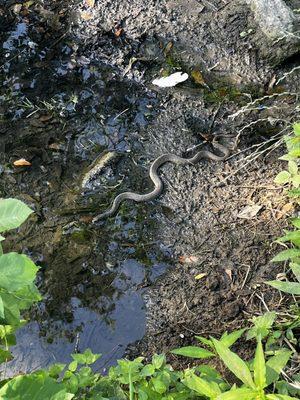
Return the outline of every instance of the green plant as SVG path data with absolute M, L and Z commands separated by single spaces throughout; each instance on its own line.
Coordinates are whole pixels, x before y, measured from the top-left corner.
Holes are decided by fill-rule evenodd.
M 295 229 L 292 231 L 285 231 L 285 235 L 277 239 L 277 242 L 284 245 L 288 242 L 294 247 L 282 251 L 271 260 L 274 262 L 290 261 L 289 268 L 298 282 L 282 281 L 277 280 L 266 282 L 270 285 L 284 292 L 296 295 L 300 295 L 300 218 L 297 217 L 290 220 Z M 300 191 L 299 187 L 300 183 L 300 176 L 298 168 L 298 160 L 300 157 L 300 123 L 293 125 L 293 135 L 284 137 L 288 153 L 281 157 L 282 160 L 288 161 L 288 171 L 285 170 L 280 172 L 275 179 L 275 182 L 279 184 L 283 184 L 288 186 L 288 194 L 296 198 L 300 196 Z M 292 185 L 293 189 L 290 188 Z
M 15 330 L 25 323 L 20 316 L 21 311 L 29 308 L 34 302 L 39 301 L 41 297 L 34 283 L 38 269 L 34 263 L 25 255 L 12 252 L 4 254 L 1 243 L 0 244 L 0 362 L 5 362 L 12 358 L 8 347 L 15 344 Z M 13 199 L 0 199 L 0 239 L 2 243 L 5 238 L 1 234 L 9 230 L 18 228 L 28 217 L 33 211 L 19 200 Z
M 211 366 L 201 365 L 181 371 L 176 371 L 167 363 L 164 355 L 154 355 L 150 363 L 145 364 L 142 356 L 131 361 L 124 359 L 118 361 L 118 365 L 110 368 L 107 377 L 94 372 L 91 366 L 100 356 L 87 349 L 83 354 L 73 354 L 70 364 L 55 364 L 47 369 L 36 371 L 30 374 L 20 375 L 0 382 L 0 400 L 68 400 L 72 399 L 99 400 L 182 400 L 206 399 L 217 400 L 291 400 L 300 393 L 296 386 L 279 379 L 282 370 L 290 360 L 292 352 L 283 348 L 274 347 L 276 333 L 273 329 L 276 314 L 272 312 L 252 319 L 253 326 L 247 331 L 247 340 L 257 339 L 257 344 L 254 359 L 246 362 L 230 349 L 247 329 L 242 329 L 229 333 L 225 332 L 219 340 L 197 336 L 197 340 L 205 347 L 189 346 L 173 350 L 172 354 L 201 359 L 220 358 L 228 369 L 235 375 L 241 384 L 230 384 Z M 9 349 L 15 342 L 14 334 L 17 328 L 24 324 L 20 314 L 41 298 L 34 282 L 38 269 L 27 256 L 14 253 L 3 253 L 1 246 L 0 265 L 0 362 L 7 362 L 11 357 Z M 24 203 L 14 199 L 0 200 L 0 233 L 17 228 L 25 221 L 32 212 Z M 262 339 L 267 339 L 264 352 Z M 1 242 L 5 239 L 1 235 Z M 293 270 L 298 273 L 298 269 Z

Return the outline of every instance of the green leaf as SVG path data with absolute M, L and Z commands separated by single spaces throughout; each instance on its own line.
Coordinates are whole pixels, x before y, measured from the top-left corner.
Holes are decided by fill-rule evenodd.
M 159 369 L 165 364 L 166 360 L 165 355 L 163 354 L 160 355 L 154 354 L 152 358 L 152 363 L 155 368 L 155 369 Z
M 300 229 L 300 218 L 291 218 L 290 220 L 293 225 L 297 228 Z
M 279 242 L 285 242 L 289 241 L 296 245 L 298 247 L 300 247 L 300 230 L 294 230 L 296 231 L 291 231 L 286 233 L 286 235 L 281 237 L 276 240 Z
M 93 354 L 91 350 L 90 349 L 86 349 L 83 354 L 72 354 L 71 356 L 75 362 L 76 361 L 79 364 L 85 364 L 87 365 L 95 363 L 101 356 L 101 354 Z
M 253 389 L 256 389 L 255 385 L 252 378 L 250 371 L 246 364 L 238 355 L 234 353 L 216 339 L 212 339 L 216 350 L 218 354 L 224 363 L 231 372 L 247 386 Z
M 291 267 L 293 273 L 298 281 L 300 282 L 300 264 L 294 263 L 290 263 L 290 267 Z
M 196 336 L 194 337 L 198 340 L 203 344 L 213 349 L 214 349 L 214 347 L 212 341 L 204 337 L 200 336 Z
M 292 397 L 287 395 L 273 394 L 270 394 L 266 395 L 266 397 L 268 400 L 299 400 L 299 398 Z
M 290 358 L 292 354 L 292 352 L 287 350 L 280 350 L 280 352 L 274 356 L 269 359 L 266 364 L 266 378 L 267 386 L 277 381 L 281 372 L 281 371 L 286 365 Z
M 199 377 L 194 374 L 189 374 L 184 378 L 183 383 L 185 385 L 190 389 L 194 391 L 211 399 L 215 399 L 217 395 L 221 393 L 221 392 L 217 384 L 213 385 L 213 382 L 209 382 Z
M 223 334 L 220 340 L 220 342 L 226 346 L 226 347 L 230 347 L 242 336 L 246 329 L 245 328 L 233 332 L 229 334 Z
M 37 373 L 38 374 L 26 375 L 18 376 L 7 382 L 0 390 L 0 396 L 1 400 L 69 400 L 75 396 L 69 393 L 68 393 L 63 385 L 58 383 L 51 378 L 42 375 Z
M 287 171 L 282 171 L 275 177 L 274 182 L 278 184 L 285 184 L 289 182 L 291 178 L 291 174 Z
M 215 399 L 218 400 L 253 400 L 257 398 L 258 394 L 256 390 L 253 390 L 245 388 L 238 388 L 240 389 L 231 390 L 227 392 L 221 394 Z
M 266 283 L 273 287 L 286 293 L 292 294 L 295 295 L 300 295 L 300 283 L 292 282 L 284 282 L 278 281 L 274 280 L 276 281 L 267 281 Z
M 300 256 L 300 249 L 289 249 L 281 252 L 270 261 L 273 262 L 277 262 L 286 261 L 284 260 L 299 258 Z
M 162 394 L 166 392 L 167 391 L 167 387 L 164 381 L 158 377 L 159 378 L 152 378 L 151 381 L 152 385 L 153 383 L 154 390 L 158 393 Z
M 296 188 L 298 189 L 294 189 L 290 190 L 287 192 L 289 197 L 299 197 L 300 195 L 300 189 Z
M 300 175 L 296 175 L 292 177 L 292 183 L 294 188 L 299 188 L 300 182 Z
M 298 166 L 296 162 L 294 161 L 289 161 L 288 164 L 288 169 L 290 174 L 293 175 L 297 175 L 298 171 Z
M 0 318 L 3 319 L 5 318 L 4 310 L 4 306 L 3 301 L 0 295 Z
M 13 292 L 23 288 L 26 286 L 31 285 L 35 278 L 38 270 L 37 266 L 26 256 L 12 252 L 13 253 L 7 253 L 0 256 L 0 287 L 8 291 L 9 292 Z
M 10 199 L 0 199 L 0 232 L 2 232 L 13 229 L 18 228 L 28 217 L 33 211 L 27 205 L 20 201 L 16 199 L 8 198 Z
M 295 136 L 300 136 L 300 123 L 296 123 L 293 125 L 293 129 Z
M 155 369 L 154 365 L 150 364 L 145 366 L 144 366 L 141 371 L 140 373 L 142 377 L 146 377 L 151 376 L 155 373 Z
M 255 384 L 259 389 L 263 390 L 266 386 L 266 368 L 264 354 L 262 345 L 260 337 L 259 336 L 256 349 L 255 356 L 253 364 L 254 370 L 254 380 Z
M 201 359 L 215 356 L 213 353 L 205 349 L 199 347 L 193 346 L 188 346 L 184 347 L 172 350 L 171 353 L 174 354 L 189 357 L 193 358 L 197 358 Z
M 248 330 L 247 336 L 247 340 L 258 337 L 259 335 L 262 339 L 265 338 L 269 333 L 269 331 L 272 326 L 274 322 L 276 317 L 276 313 L 274 312 L 267 312 L 261 316 L 252 318 L 252 321 L 254 325 L 255 326 Z

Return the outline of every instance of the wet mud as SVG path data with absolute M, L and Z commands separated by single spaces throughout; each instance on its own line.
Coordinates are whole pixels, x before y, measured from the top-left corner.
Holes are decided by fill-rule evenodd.
M 269 262 L 276 249 L 271 243 L 285 225 L 287 217 L 295 212 L 272 182 L 280 166 L 278 158 L 282 151 L 277 141 L 298 117 L 297 100 L 299 76 L 297 71 L 275 84 L 278 79 L 298 64 L 297 55 L 274 67 L 259 55 L 250 33 L 244 36 L 253 22 L 245 10 L 228 12 L 226 1 L 150 1 L 147 5 L 139 0 L 129 2 L 104 0 L 89 7 L 88 2 L 68 1 L 0 2 L 0 74 L 2 83 L 0 97 L 0 197 L 18 197 L 34 209 L 35 216 L 16 233 L 9 235 L 5 250 L 14 249 L 28 254 L 40 267 L 38 285 L 44 300 L 29 313 L 31 322 L 19 332 L 14 361 L 10 366 L 10 373 L 33 370 L 55 361 L 66 361 L 71 351 L 79 351 L 89 347 L 95 352 L 104 354 L 95 367 L 103 370 L 121 356 L 165 351 L 192 342 L 194 334 L 215 334 L 246 324 L 248 319 L 262 311 L 262 297 L 270 310 L 278 305 L 278 294 L 265 286 L 262 281 L 276 276 L 276 268 Z M 205 148 L 212 148 L 211 142 L 216 138 L 231 149 L 232 156 L 223 163 L 204 161 L 195 166 L 165 165 L 160 172 L 165 186 L 164 194 L 153 202 L 142 204 L 124 203 L 115 217 L 93 226 L 92 219 L 107 208 L 115 195 L 129 189 L 143 194 L 152 188 L 148 173 L 150 162 L 165 151 L 185 156 L 188 149 L 200 143 Z M 181 70 L 189 74 L 190 79 L 174 88 L 160 89 L 151 84 L 153 78 Z M 12 162 L 21 158 L 28 160 L 32 166 L 16 168 Z M 255 104 L 255 98 L 266 97 Z M 182 360 L 172 359 L 176 366 Z

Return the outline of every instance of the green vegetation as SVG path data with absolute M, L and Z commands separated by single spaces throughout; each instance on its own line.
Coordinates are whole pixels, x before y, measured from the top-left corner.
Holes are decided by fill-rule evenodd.
M 267 282 L 272 286 L 284 292 L 296 295 L 300 295 L 300 218 L 296 217 L 291 219 L 291 223 L 295 229 L 291 231 L 286 231 L 284 236 L 277 239 L 277 242 L 285 246 L 289 242 L 293 247 L 282 251 L 272 259 L 273 262 L 289 262 L 289 268 L 288 272 L 292 272 L 298 282 L 282 281 L 278 280 Z M 291 136 L 286 136 L 285 140 L 288 153 L 280 158 L 288 162 L 288 169 L 280 172 L 275 179 L 276 183 L 285 185 L 287 188 L 287 194 L 297 200 L 300 196 L 300 175 L 298 167 L 298 161 L 300 157 L 300 124 L 294 124 L 294 134 Z
M 141 356 L 132 361 L 124 359 L 118 361 L 118 365 L 110 368 L 106 377 L 92 371 L 91 365 L 101 356 L 92 353 L 88 348 L 83 354 L 73 354 L 70 364 L 55 364 L 46 369 L 0 381 L 0 400 L 28 400 L 37 399 L 50 400 L 88 399 L 101 400 L 186 400 L 192 399 L 229 400 L 290 400 L 300 398 L 300 385 L 293 383 L 299 381 L 300 376 L 290 376 L 289 382 L 282 378 L 282 371 L 290 364 L 295 351 L 283 347 L 281 337 L 289 338 L 289 343 L 298 344 L 292 332 L 294 327 L 299 327 L 300 313 L 297 305 L 293 312 L 295 318 L 293 322 L 286 325 L 276 325 L 276 313 L 272 312 L 253 318 L 251 327 L 242 329 L 229 333 L 225 332 L 220 339 L 196 336 L 200 346 L 188 346 L 171 351 L 174 355 L 196 359 L 205 359 L 205 363 L 177 372 L 167 363 L 165 355 L 154 355 L 148 364 Z M 12 359 L 10 347 L 15 344 L 15 331 L 27 321 L 21 319 L 22 311 L 29 309 L 33 303 L 39 301 L 41 297 L 34 283 L 38 268 L 27 256 L 13 252 L 4 254 L 0 243 L 0 360 L 5 374 L 7 361 Z M 291 222 L 296 229 L 285 233 L 278 241 L 282 244 L 291 243 L 293 247 L 283 250 L 271 261 L 275 262 L 290 261 L 289 270 L 296 278 L 298 282 L 270 281 L 268 284 L 285 292 L 300 295 L 300 218 L 293 218 Z M 300 156 L 300 124 L 295 124 L 294 135 L 286 138 L 288 152 L 282 159 L 288 161 L 288 170 L 280 172 L 274 181 L 286 185 L 288 195 L 295 197 L 300 185 L 297 160 Z M 6 239 L 1 235 L 9 230 L 18 228 L 31 214 L 32 210 L 19 200 L 13 199 L 0 200 L 0 241 Z M 256 341 L 256 348 L 251 360 L 243 360 L 231 348 L 239 340 Z M 210 365 L 217 357 L 235 378 L 228 380 Z

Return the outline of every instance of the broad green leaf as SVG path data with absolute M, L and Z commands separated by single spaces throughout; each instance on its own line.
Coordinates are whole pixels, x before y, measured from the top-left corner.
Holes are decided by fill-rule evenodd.
M 8 199 L 0 199 L 0 232 L 2 232 L 17 228 L 24 222 L 33 211 L 25 204 L 19 200 L 10 198 Z
M 300 230 L 296 230 L 294 231 L 286 232 L 286 235 L 283 236 L 277 239 L 278 242 L 285 242 L 290 241 L 298 247 L 300 247 Z
M 299 282 L 300 282 L 300 264 L 294 263 L 290 263 L 290 267 L 291 267 L 293 273 Z
M 257 389 L 256 388 L 254 383 L 249 369 L 245 362 L 236 354 L 234 353 L 216 339 L 212 339 L 216 350 L 218 354 L 224 363 L 231 372 L 247 386 L 253 389 Z
M 299 400 L 299 398 L 293 397 L 287 395 L 273 394 L 270 394 L 266 395 L 266 397 L 268 400 Z
M 293 125 L 293 129 L 295 136 L 300 136 L 300 123 L 296 123 Z
M 4 238 L 1 234 L 0 236 L 0 242 L 5 240 L 5 236 Z
M 166 360 L 165 355 L 163 354 L 160 355 L 154 354 L 152 358 L 152 363 L 155 368 L 155 369 L 159 369 L 165 364 Z
M 79 364 L 85 364 L 87 365 L 95 363 L 101 356 L 101 354 L 93 354 L 91 350 L 90 349 L 86 349 L 83 354 L 72 354 L 71 356 L 75 362 L 76 361 Z
M 274 312 L 267 312 L 261 316 L 252 318 L 252 322 L 255 326 L 248 330 L 247 336 L 247 340 L 258 337 L 259 335 L 262 339 L 264 338 L 268 335 L 269 331 L 272 326 L 274 322 L 276 317 L 276 313 Z
M 258 394 L 256 390 L 249 389 L 245 388 L 241 388 L 232 390 L 229 391 L 221 394 L 217 396 L 216 400 L 252 400 L 257 399 Z
M 274 182 L 278 184 L 285 184 L 289 182 L 291 178 L 291 174 L 287 171 L 282 171 L 275 177 Z
M 141 371 L 140 373 L 142 377 L 146 377 L 151 376 L 155 373 L 155 367 L 151 364 L 144 366 Z
M 274 262 L 278 262 L 285 261 L 285 260 L 299 258 L 300 256 L 300 249 L 289 249 L 281 252 L 270 261 Z
M 154 390 L 158 393 L 162 394 L 166 392 L 167 390 L 167 386 L 163 380 L 158 377 L 159 378 L 152 378 L 151 381 L 152 385 L 153 383 Z
M 7 362 L 13 359 L 13 357 L 9 350 L 4 350 L 0 348 L 0 363 Z
M 289 197 L 299 197 L 300 195 L 300 189 L 298 188 L 294 189 L 292 189 L 287 192 Z
M 273 287 L 286 293 L 292 294 L 295 295 L 300 295 L 300 283 L 292 282 L 284 282 L 278 281 L 274 280 L 276 281 L 267 281 L 266 283 Z
M 229 334 L 223 334 L 220 340 L 221 343 L 227 347 L 230 347 L 242 336 L 246 329 L 245 328 L 233 332 Z
M 267 386 L 277 381 L 281 371 L 286 365 L 290 358 L 292 354 L 292 352 L 287 350 L 281 350 L 278 354 L 272 357 L 267 361 L 266 366 L 266 378 Z
M 290 220 L 293 225 L 297 228 L 300 229 L 300 218 L 291 218 Z
M 284 155 L 280 157 L 279 156 L 279 160 L 289 161 L 293 161 L 297 159 L 297 158 L 290 155 L 290 154 L 286 154 Z
M 68 393 L 63 385 L 58 383 L 53 379 L 43 375 L 39 374 L 33 374 L 29 375 L 18 376 L 7 382 L 0 390 L 0 396 L 1 400 L 71 400 L 75 395 Z
M 294 188 L 299 188 L 300 184 L 300 175 L 296 175 L 292 177 L 292 183 Z
M 184 347 L 172 350 L 171 353 L 178 355 L 194 358 L 198 358 L 201 359 L 215 356 L 213 353 L 205 349 L 199 347 L 193 346 L 187 346 L 185 347 Z
M 264 354 L 262 345 L 260 337 L 259 336 L 256 349 L 255 356 L 253 364 L 254 372 L 254 380 L 255 384 L 259 389 L 263 390 L 266 386 L 266 368 Z
M 36 276 L 38 269 L 36 265 L 25 255 L 19 254 L 13 252 L 11 253 L 7 253 L 0 256 L 0 287 L 10 292 L 16 291 L 28 285 L 32 284 Z
M 183 382 L 189 389 L 193 390 L 198 393 L 207 397 L 210 399 L 215 399 L 217 395 L 221 393 L 221 392 L 217 384 L 213 384 L 213 382 L 209 382 L 193 374 L 189 374 L 191 375 L 186 376 Z
M 298 166 L 296 162 L 294 161 L 289 161 L 288 164 L 288 169 L 290 174 L 292 175 L 296 175 L 298 172 Z

